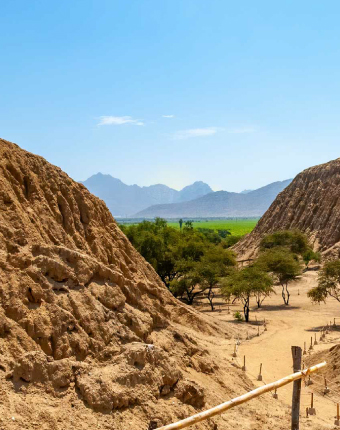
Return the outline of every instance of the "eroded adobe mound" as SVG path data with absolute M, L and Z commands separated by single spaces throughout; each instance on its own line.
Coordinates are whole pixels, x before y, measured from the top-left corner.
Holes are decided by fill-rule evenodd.
M 340 158 L 328 163 L 316 166 L 308 169 L 299 174 L 287 188 L 281 192 L 268 210 L 260 220 L 253 232 L 238 244 L 235 248 L 240 255 L 249 256 L 254 252 L 261 238 L 268 233 L 279 230 L 295 228 L 307 233 L 314 243 L 316 249 L 320 250 L 324 253 L 329 253 L 339 257 L 340 247 Z
M 178 302 L 166 289 L 152 268 L 134 249 L 118 227 L 104 203 L 90 194 L 84 186 L 73 181 L 57 167 L 7 141 L 0 140 L 0 400 L 0 428 L 15 428 L 15 414 L 30 418 L 29 423 L 44 410 L 42 417 L 38 424 L 39 428 L 59 428 L 53 424 L 56 414 L 48 415 L 48 408 L 56 406 L 56 399 L 66 399 L 65 407 L 83 404 L 82 417 L 89 408 L 95 413 L 114 413 L 109 422 L 109 428 L 127 428 L 125 420 L 121 415 L 129 408 L 138 406 L 137 429 L 153 413 L 168 421 L 170 416 L 187 415 L 193 407 L 202 407 L 206 401 L 205 389 L 195 375 L 214 374 L 218 366 L 208 352 L 183 330 L 184 325 L 207 335 L 218 332 L 224 339 L 225 335 L 218 326 Z M 63 428 L 93 428 L 93 423 L 66 414 L 63 418 Z M 162 399 L 172 399 L 173 411 L 169 406 L 164 412 L 157 402 Z M 33 408 L 27 406 L 32 399 L 36 399 Z M 223 387 L 223 378 L 216 383 Z M 43 402 L 49 402 L 47 407 L 42 408 Z M 105 428 L 105 421 L 97 426 Z

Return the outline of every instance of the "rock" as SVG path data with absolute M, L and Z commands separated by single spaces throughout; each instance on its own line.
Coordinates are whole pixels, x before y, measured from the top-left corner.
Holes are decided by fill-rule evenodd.
M 204 397 L 204 390 L 199 385 L 192 381 L 182 380 L 177 385 L 175 391 L 175 396 L 183 402 L 193 406 L 201 408 L 205 404 Z

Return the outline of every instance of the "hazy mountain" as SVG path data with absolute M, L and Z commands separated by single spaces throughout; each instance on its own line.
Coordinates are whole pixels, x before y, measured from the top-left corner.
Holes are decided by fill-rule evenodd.
M 183 202 L 193 200 L 203 196 L 212 192 L 213 192 L 209 185 L 201 181 L 198 181 L 193 184 L 185 187 L 179 192 L 178 198 L 178 202 Z
M 157 216 L 167 218 L 190 217 L 253 217 L 262 216 L 269 207 L 279 193 L 283 190 L 293 181 L 290 179 L 280 182 L 276 182 L 247 193 L 235 193 L 224 191 L 213 192 L 199 198 L 187 202 L 167 204 L 155 205 L 148 208 L 135 214 L 136 217 L 152 218 Z
M 254 190 L 250 189 L 246 189 L 242 191 L 241 190 L 241 194 L 247 194 L 252 191 Z
M 207 184 L 201 182 L 197 182 L 184 188 L 180 192 L 165 185 L 159 184 L 146 187 L 141 187 L 137 185 L 125 185 L 122 181 L 111 176 L 100 173 L 92 176 L 82 183 L 87 187 L 89 191 L 104 201 L 114 216 L 129 216 L 150 206 L 160 204 L 168 204 L 195 199 L 213 191 Z

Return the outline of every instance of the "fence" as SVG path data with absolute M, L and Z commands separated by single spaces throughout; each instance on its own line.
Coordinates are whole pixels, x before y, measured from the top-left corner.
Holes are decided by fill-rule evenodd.
M 323 362 L 303 370 L 298 371 L 275 382 L 265 385 L 238 397 L 207 410 L 194 415 L 185 419 L 156 429 L 157 430 L 177 430 L 186 428 L 192 425 L 205 420 L 214 416 L 219 415 L 228 410 L 241 404 L 242 404 L 267 392 L 272 391 L 291 383 L 297 381 L 301 384 L 301 379 L 317 371 L 325 366 L 327 362 Z M 300 392 L 297 393 L 296 386 L 294 386 L 293 402 L 292 429 L 298 429 L 298 423 L 293 424 L 293 420 L 296 420 L 296 412 L 299 408 L 300 399 L 299 398 Z M 292 347 L 296 349 L 300 347 Z M 297 401 L 298 402 L 298 409 L 297 407 Z

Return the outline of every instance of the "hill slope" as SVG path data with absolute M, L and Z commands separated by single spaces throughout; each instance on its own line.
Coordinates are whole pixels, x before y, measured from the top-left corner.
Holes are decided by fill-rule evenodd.
M 339 256 L 340 242 L 340 158 L 327 163 L 309 168 L 298 175 L 288 187 L 278 196 L 250 234 L 235 247 L 237 251 L 245 253 L 255 249 L 262 236 L 266 234 L 277 230 L 297 228 L 309 234 L 316 248 L 324 252 L 329 252 Z
M 142 211 L 138 212 L 135 216 L 148 218 L 157 217 L 171 218 L 184 217 L 255 217 L 263 215 L 275 198 L 292 180 L 287 180 L 280 182 L 276 182 L 256 190 L 245 193 L 233 193 L 225 191 L 221 191 L 210 193 L 197 199 L 187 202 L 152 206 Z
M 197 182 L 184 188 L 180 191 L 170 188 L 165 185 L 159 184 L 146 187 L 141 187 L 137 185 L 126 185 L 121 181 L 109 175 L 98 174 L 92 176 L 82 183 L 95 195 L 105 201 L 109 209 L 114 216 L 130 216 L 135 213 L 152 205 L 156 204 L 180 202 L 195 199 L 208 193 L 212 192 L 211 188 L 206 184 L 202 182 Z

